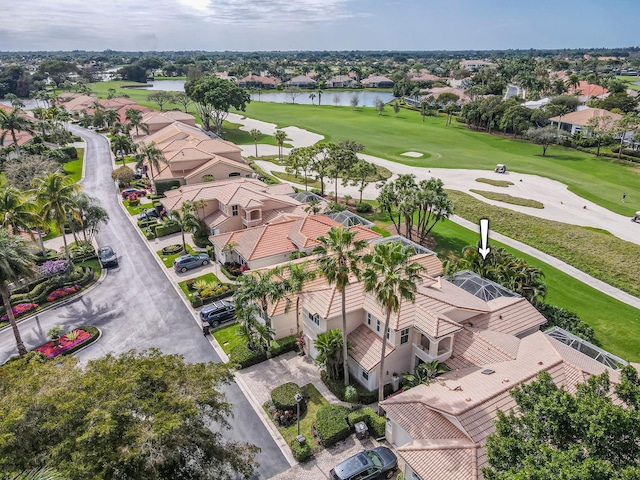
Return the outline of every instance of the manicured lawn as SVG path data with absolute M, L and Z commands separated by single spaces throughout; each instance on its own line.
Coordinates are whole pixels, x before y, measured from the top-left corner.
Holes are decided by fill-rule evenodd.
M 535 200 L 512 196 L 507 194 L 494 192 L 471 189 L 471 192 L 492 200 L 498 201 L 506 203 L 540 209 L 544 209 L 544 204 Z
M 640 83 L 640 76 L 617 76 L 616 78 L 625 82 L 627 82 L 627 87 L 634 90 L 640 91 L 640 85 L 637 84 Z
M 237 334 L 238 324 L 235 323 L 221 328 L 213 332 L 213 335 L 226 354 L 229 355 L 232 349 L 236 346 L 245 342 L 245 340 Z
M 365 144 L 367 153 L 411 166 L 476 169 L 481 169 L 491 172 L 497 163 L 507 164 L 509 170 L 525 173 L 543 175 L 568 185 L 571 191 L 608 209 L 629 217 L 637 210 L 640 203 L 640 195 L 624 204 L 620 202 L 621 192 L 640 192 L 640 165 L 592 155 L 567 148 L 551 146 L 546 157 L 542 157 L 542 148 L 523 140 L 485 134 L 468 129 L 464 124 L 455 123 L 445 127 L 445 116 L 427 117 L 423 123 L 418 112 L 402 109 L 397 118 L 392 115 L 379 116 L 374 108 L 361 108 L 355 111 L 348 107 L 321 106 L 253 102 L 247 106 L 246 116 L 275 123 L 280 127 L 295 125 L 326 136 L 327 141 L 338 141 L 349 139 Z M 400 156 L 405 151 L 416 151 L 430 153 L 430 158 L 413 158 Z
M 157 251 L 157 253 L 167 268 L 171 268 L 175 259 L 185 254 L 183 251 L 179 253 L 172 255 L 163 255 L 162 250 Z M 193 249 L 188 243 L 186 246 L 187 253 L 194 253 Z
M 315 422 L 316 416 L 321 407 L 330 404 L 316 388 L 313 384 L 310 383 L 301 387 L 308 398 L 307 403 L 307 409 L 300 419 L 300 433 L 305 436 L 314 453 L 324 448 L 314 440 L 311 427 Z M 289 446 L 296 439 L 297 433 L 297 422 L 286 428 L 280 427 L 274 423 Z
M 305 186 L 305 180 L 304 176 L 300 175 L 291 174 L 284 172 L 279 172 L 273 171 L 272 174 L 282 180 L 299 184 Z M 308 188 L 318 189 L 322 188 L 320 182 L 309 177 L 307 179 L 307 184 Z
M 96 275 L 96 279 L 100 277 L 102 268 L 100 263 L 98 259 L 93 259 L 89 260 L 85 260 L 77 265 L 89 267 L 90 268 L 94 271 Z
M 371 230 L 375 232 L 380 234 L 382 237 L 386 237 L 391 236 L 391 234 L 387 229 L 380 227 L 376 225 L 371 228 Z
M 225 140 L 232 142 L 238 145 L 250 145 L 255 143 L 253 137 L 249 132 L 239 129 L 243 125 L 224 121 L 222 128 L 223 131 L 222 136 Z M 273 135 L 268 135 L 263 133 L 257 137 L 257 143 L 262 144 L 277 145 L 277 141 Z M 291 147 L 292 145 L 286 142 L 282 145 L 285 147 Z
M 216 275 L 212 273 L 208 273 L 198 277 L 194 280 L 203 280 L 209 283 L 214 282 L 221 283 Z M 187 286 L 187 280 L 177 283 L 188 298 L 192 295 L 193 291 L 189 290 Z
M 82 174 L 83 165 L 84 149 L 78 148 L 77 150 L 78 154 L 78 158 L 74 160 L 67 162 L 63 165 L 65 172 L 76 182 L 80 181 Z
M 152 204 L 134 206 L 130 206 L 128 200 L 122 200 L 123 203 L 130 215 L 137 215 L 147 208 L 151 208 Z
M 270 174 L 266 172 L 256 164 L 254 163 L 249 163 L 250 167 L 260 176 L 266 179 L 267 178 L 271 180 L 274 184 L 282 183 L 281 180 Z
M 477 182 L 488 184 L 499 187 L 509 187 L 510 185 L 514 185 L 514 183 L 509 181 L 500 180 L 496 180 L 484 178 L 478 178 L 474 180 Z

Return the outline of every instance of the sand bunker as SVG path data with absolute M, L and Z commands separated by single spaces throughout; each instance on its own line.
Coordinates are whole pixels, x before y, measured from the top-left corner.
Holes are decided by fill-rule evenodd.
M 417 158 L 423 156 L 423 154 L 418 152 L 413 151 L 409 151 L 407 152 L 401 153 L 402 156 L 413 157 Z

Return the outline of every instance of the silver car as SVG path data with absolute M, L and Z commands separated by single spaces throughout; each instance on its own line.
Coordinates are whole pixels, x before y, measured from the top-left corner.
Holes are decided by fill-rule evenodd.
M 173 266 L 176 271 L 185 273 L 183 272 L 201 265 L 204 266 L 210 263 L 210 258 L 208 254 L 204 253 L 200 253 L 196 254 L 187 254 L 179 257 L 174 260 Z

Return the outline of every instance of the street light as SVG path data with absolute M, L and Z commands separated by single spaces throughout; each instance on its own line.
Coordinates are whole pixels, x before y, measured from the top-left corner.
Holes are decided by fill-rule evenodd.
M 300 434 L 300 403 L 303 399 L 302 395 L 298 393 L 296 393 L 294 397 L 295 400 L 297 404 L 297 435 L 299 438 Z

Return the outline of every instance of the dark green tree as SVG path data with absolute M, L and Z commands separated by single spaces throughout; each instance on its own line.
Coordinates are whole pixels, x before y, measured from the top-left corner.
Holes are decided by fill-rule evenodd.
M 209 76 L 187 81 L 185 84 L 185 92 L 195 104 L 199 115 L 206 129 L 211 131 L 211 122 L 215 128 L 217 134 L 221 134 L 222 130 L 222 123 L 226 118 L 231 108 L 244 111 L 247 104 L 250 103 L 250 95 L 246 90 L 240 87 L 234 82 L 213 76 Z

